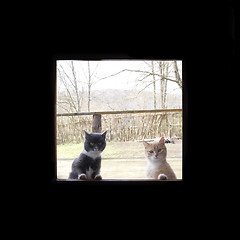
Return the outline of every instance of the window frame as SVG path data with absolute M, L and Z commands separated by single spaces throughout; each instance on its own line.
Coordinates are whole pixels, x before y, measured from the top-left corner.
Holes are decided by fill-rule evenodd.
M 53 115 L 54 123 L 53 134 L 50 136 L 53 136 L 52 142 L 54 143 L 54 147 L 51 164 L 52 168 L 51 175 L 51 182 L 55 185 L 64 185 L 95 186 L 155 186 L 168 184 L 169 185 L 182 184 L 184 181 L 184 170 L 183 172 L 184 167 L 182 167 L 182 174 L 182 179 L 171 180 L 161 181 L 154 179 L 111 179 L 93 180 L 85 180 L 63 179 L 57 179 L 57 156 L 56 125 L 57 114 L 56 112 L 57 90 L 57 68 L 56 70 L 58 60 L 105 60 L 103 59 L 118 60 L 122 59 L 125 60 L 143 60 L 143 58 L 129 58 L 129 56 L 123 55 L 119 57 L 114 57 L 106 55 L 101 56 L 93 54 L 74 54 L 74 56 L 70 54 L 68 55 L 55 54 L 51 61 L 51 87 L 52 95 L 54 100 Z M 182 160 L 182 166 L 184 162 L 184 137 L 183 138 L 182 151 L 183 155 Z M 184 124 L 184 104 L 183 104 L 182 111 L 183 115 L 183 126 Z M 151 60 L 172 60 L 170 59 L 148 59 Z M 184 136 L 184 125 L 182 135 Z M 183 98 L 182 96 L 182 102 L 184 103 Z M 184 63 L 183 59 L 180 60 Z

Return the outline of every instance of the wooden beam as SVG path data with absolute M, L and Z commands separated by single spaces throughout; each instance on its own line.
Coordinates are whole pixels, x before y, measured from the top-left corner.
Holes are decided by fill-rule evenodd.
M 101 118 L 101 114 L 94 114 L 93 117 L 92 128 L 92 132 L 97 133 L 101 133 L 102 129 Z
M 97 115 L 102 114 L 100 115 L 107 114 L 122 114 L 139 113 L 156 113 L 161 112 L 165 113 L 170 112 L 182 112 L 182 109 L 155 109 L 151 110 L 135 110 L 117 111 L 112 111 L 94 112 L 88 112 L 70 113 L 60 113 L 56 115 L 59 116 L 71 116 L 88 115 Z

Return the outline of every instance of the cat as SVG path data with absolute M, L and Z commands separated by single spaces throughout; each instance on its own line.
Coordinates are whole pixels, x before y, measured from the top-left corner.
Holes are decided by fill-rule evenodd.
M 90 180 L 94 179 L 95 180 L 102 180 L 102 176 L 100 175 L 101 161 L 101 154 L 105 148 L 106 146 L 106 135 L 107 131 L 101 134 L 102 133 L 89 133 L 84 130 L 85 134 L 84 148 L 82 152 L 79 157 L 74 160 L 72 164 L 72 170 L 69 175 L 69 179 L 73 179 Z
M 150 143 L 146 142 L 143 141 L 143 142 L 145 149 L 145 156 L 147 160 L 146 175 L 147 178 L 163 180 L 173 179 L 177 179 L 175 174 L 168 162 L 166 161 L 167 151 L 164 141 L 164 137 L 162 137 L 159 142 L 158 140 Z

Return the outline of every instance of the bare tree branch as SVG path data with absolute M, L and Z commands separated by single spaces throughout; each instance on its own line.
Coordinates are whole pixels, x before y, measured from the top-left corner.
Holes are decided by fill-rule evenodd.
M 122 70 L 116 73 L 110 75 L 106 77 L 100 78 L 99 77 L 98 81 L 107 79 L 108 78 L 115 76 L 127 70 L 125 69 L 123 70 Z
M 132 72 L 143 73 L 148 74 L 148 76 L 154 75 L 153 74 L 152 72 L 133 69 L 124 69 L 116 73 L 110 75 L 106 77 L 101 78 L 98 80 L 103 80 L 117 75 L 123 72 L 127 72 L 125 71 Z M 176 82 L 177 84 L 178 81 L 174 79 L 166 77 L 165 75 L 160 75 L 162 74 L 155 73 L 155 76 L 163 77 L 167 80 L 174 82 Z
M 74 101 L 72 97 L 72 95 L 70 91 L 69 87 L 65 79 L 62 75 L 60 70 L 58 69 L 59 76 L 61 80 L 64 85 L 69 97 L 71 100 L 71 101 L 74 105 L 75 110 L 77 110 L 75 106 Z
M 69 66 L 70 70 L 69 72 L 66 72 L 66 68 L 65 68 L 60 64 L 58 67 L 58 76 L 60 80 L 63 84 L 65 88 L 65 90 L 67 94 L 67 98 L 64 99 L 69 102 L 68 103 L 68 104 L 71 110 L 73 110 L 77 112 L 81 112 L 82 105 L 82 101 L 83 95 L 82 97 L 83 92 L 83 88 L 81 93 L 79 87 L 80 81 L 77 77 L 74 64 L 73 65 L 73 61 L 72 61 L 67 64 Z

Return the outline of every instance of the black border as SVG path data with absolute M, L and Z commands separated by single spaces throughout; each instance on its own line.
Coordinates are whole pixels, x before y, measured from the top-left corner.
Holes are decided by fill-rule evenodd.
M 163 30 L 170 29 L 158 37 L 144 37 L 143 26 L 136 28 L 118 28 L 122 36 L 112 34 L 110 30 L 106 36 L 101 35 L 95 42 L 96 36 L 86 37 L 81 35 L 74 39 L 68 36 L 62 39 L 58 35 L 54 37 L 51 33 L 46 37 L 45 45 L 41 47 L 42 42 L 38 43 L 40 47 L 30 58 L 35 60 L 32 72 L 34 74 L 35 82 L 40 83 L 36 93 L 39 100 L 39 109 L 45 114 L 42 118 L 37 112 L 33 117 L 40 120 L 31 129 L 37 129 L 43 148 L 37 151 L 32 151 L 36 165 L 34 176 L 38 175 L 42 177 L 36 180 L 43 189 L 48 188 L 54 192 L 78 190 L 84 189 L 88 191 L 95 190 L 110 190 L 123 192 L 127 188 L 134 193 L 136 189 L 139 194 L 151 190 L 158 192 L 164 189 L 172 194 L 181 193 L 184 188 L 194 194 L 198 194 L 203 185 L 209 184 L 209 177 L 213 171 L 210 167 L 203 170 L 199 165 L 206 157 L 210 163 L 217 158 L 204 155 L 199 151 L 202 145 L 203 136 L 208 137 L 213 136 L 215 140 L 223 136 L 213 129 L 216 123 L 214 119 L 221 110 L 225 103 L 222 95 L 217 99 L 213 97 L 213 93 L 218 93 L 222 90 L 229 92 L 233 91 L 230 85 L 224 84 L 224 90 L 222 84 L 214 85 L 223 81 L 233 80 L 233 67 L 238 68 L 235 64 L 236 57 L 235 52 L 237 47 L 235 34 L 236 26 L 235 20 L 236 16 L 235 8 L 229 7 L 218 8 L 215 5 L 213 9 L 201 8 L 197 12 L 188 8 L 190 12 L 183 18 L 178 13 L 177 18 L 172 15 L 174 29 L 167 24 Z M 56 154 L 53 147 L 55 143 L 54 110 L 55 99 L 53 61 L 60 57 L 64 59 L 99 59 L 103 58 L 130 59 L 176 59 L 183 60 L 183 135 L 184 140 L 183 149 L 183 181 L 174 183 L 161 183 L 141 185 L 137 183 L 121 184 L 100 187 L 88 186 L 81 188 L 79 184 L 72 183 L 54 184 L 54 158 Z M 35 133 L 31 139 L 36 139 Z M 222 71 L 214 71 L 219 68 Z M 40 67 L 36 67 L 37 62 Z M 45 100 L 41 100 L 43 95 Z

